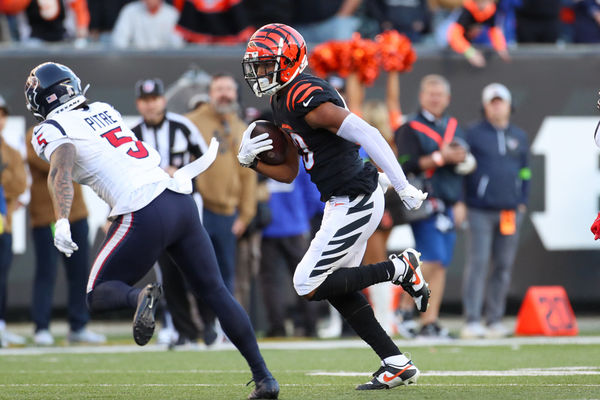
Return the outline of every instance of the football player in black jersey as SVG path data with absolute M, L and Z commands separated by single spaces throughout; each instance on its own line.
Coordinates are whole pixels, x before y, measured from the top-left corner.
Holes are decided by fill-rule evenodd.
M 427 195 L 409 184 L 390 147 L 379 132 L 356 115 L 349 112 L 340 96 L 326 81 L 302 72 L 307 65 L 306 45 L 301 35 L 291 27 L 281 24 L 268 24 L 257 30 L 250 39 L 242 62 L 245 80 L 257 96 L 269 95 L 275 124 L 285 132 L 290 144 L 285 162 L 280 165 L 268 165 L 258 160 L 257 155 L 273 148 L 267 133 L 249 137 L 255 125 L 251 124 L 244 134 L 238 156 L 240 163 L 276 180 L 289 183 L 296 177 L 299 165 L 298 154 L 302 157 L 304 166 L 319 190 L 326 206 L 321 227 L 295 272 L 293 279 L 296 293 L 310 300 L 328 300 L 341 314 L 363 340 L 369 344 L 382 360 L 381 365 L 370 382 L 357 386 L 358 390 L 384 389 L 416 382 L 419 372 L 410 359 L 403 355 L 375 318 L 373 310 L 360 290 L 377 283 L 387 281 L 400 285 L 412 295 L 419 310 L 424 312 L 428 306 L 429 290 L 420 270 L 419 253 L 411 248 L 380 263 L 360 267 L 367 240 L 377 227 L 383 215 L 384 203 L 383 191 L 392 184 L 407 208 L 414 209 L 420 206 Z M 378 174 L 376 167 L 368 162 L 363 162 L 358 153 L 359 144 L 386 174 Z

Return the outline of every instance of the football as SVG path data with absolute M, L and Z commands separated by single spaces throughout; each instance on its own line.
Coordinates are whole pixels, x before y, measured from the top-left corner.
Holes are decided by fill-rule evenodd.
M 265 120 L 255 120 L 256 125 L 250 136 L 253 137 L 257 136 L 263 133 L 268 133 L 269 137 L 273 142 L 273 149 L 258 154 L 258 159 L 266 164 L 273 165 L 278 165 L 283 163 L 286 159 L 287 147 L 288 144 L 286 134 L 282 131 L 272 122 Z

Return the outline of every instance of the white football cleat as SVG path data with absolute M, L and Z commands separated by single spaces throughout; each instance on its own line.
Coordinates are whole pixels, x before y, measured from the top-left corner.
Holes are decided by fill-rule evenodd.
M 402 355 L 406 362 L 402 365 L 385 364 L 376 371 L 373 375 L 373 379 L 367 383 L 357 386 L 355 390 L 372 390 L 389 389 L 401 385 L 407 385 L 416 383 L 420 373 L 417 367 L 406 357 Z

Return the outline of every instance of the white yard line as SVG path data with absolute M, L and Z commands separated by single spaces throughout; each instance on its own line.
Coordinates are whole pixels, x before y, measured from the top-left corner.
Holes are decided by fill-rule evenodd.
M 517 337 L 493 340 L 484 339 L 472 340 L 394 340 L 401 349 L 420 347 L 443 346 L 458 347 L 477 347 L 506 346 L 510 347 L 526 345 L 567 345 L 571 344 L 584 345 L 600 345 L 600 336 L 577 336 L 573 337 Z M 5 348 L 0 348 L 0 357 L 4 355 L 27 355 L 58 354 L 81 354 L 147 352 L 163 352 L 168 348 L 164 345 L 153 344 L 142 347 L 133 345 L 80 346 Z M 258 343 L 261 350 L 320 350 L 354 348 L 369 348 L 366 343 L 357 339 L 349 339 L 347 340 L 317 340 L 295 341 L 262 341 Z M 232 344 L 228 343 L 208 348 L 202 344 L 192 347 L 176 348 L 175 351 L 229 351 L 236 350 Z
M 565 367 L 539 368 L 526 368 L 507 370 L 471 370 L 449 371 L 421 370 L 421 377 L 439 376 L 466 377 L 487 377 L 491 376 L 495 377 L 522 376 L 563 376 L 586 375 L 600 375 L 600 367 L 577 366 L 571 367 Z M 339 371 L 339 372 L 318 371 L 308 373 L 308 375 L 323 376 L 342 376 L 346 377 L 361 376 L 365 376 L 364 372 Z
M 243 387 L 247 385 L 243 384 L 220 384 L 212 383 L 202 384 L 198 383 L 194 384 L 155 384 L 151 383 L 129 384 L 96 384 L 92 383 L 78 384 L 42 384 L 36 384 L 25 383 L 21 384 L 0 384 L 0 388 L 42 387 L 137 387 L 232 387 Z M 446 384 L 418 384 L 419 387 L 423 386 L 436 387 L 512 387 L 516 386 L 523 387 L 600 387 L 600 384 L 574 384 L 570 383 L 560 384 L 530 384 L 508 383 L 466 383 L 462 384 L 454 383 Z M 310 387 L 321 387 L 344 386 L 348 386 L 348 383 L 330 384 L 332 383 L 315 384 L 311 383 Z M 279 384 L 283 387 L 306 387 L 306 384 Z

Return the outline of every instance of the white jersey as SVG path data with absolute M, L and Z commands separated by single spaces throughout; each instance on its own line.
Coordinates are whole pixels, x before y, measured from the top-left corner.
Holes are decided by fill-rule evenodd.
M 44 121 L 34 129 L 32 144 L 37 154 L 48 162 L 52 154 L 63 143 L 72 143 L 76 149 L 76 158 L 72 173 L 73 180 L 81 184 L 91 187 L 98 196 L 108 203 L 111 208 L 110 216 L 119 215 L 139 210 L 148 204 L 168 187 L 173 190 L 183 192 L 173 187 L 172 180 L 166 172 L 160 168 L 160 157 L 156 150 L 138 140 L 133 133 L 123 122 L 120 113 L 107 103 L 95 102 L 87 107 L 66 111 Z

